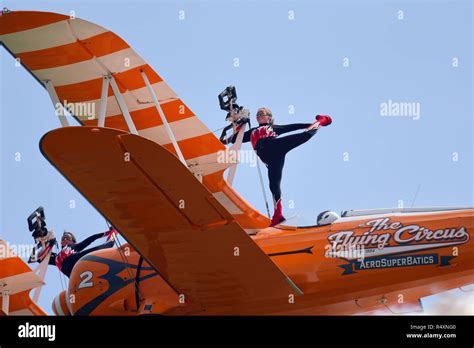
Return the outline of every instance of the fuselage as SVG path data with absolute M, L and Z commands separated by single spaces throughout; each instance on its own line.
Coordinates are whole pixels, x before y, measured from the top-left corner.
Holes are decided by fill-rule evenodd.
M 343 218 L 330 225 L 322 226 L 267 228 L 252 236 L 253 240 L 292 281 L 302 291 L 303 295 L 296 295 L 291 305 L 279 308 L 269 303 L 260 307 L 261 314 L 280 314 L 330 315 L 368 312 L 378 308 L 409 303 L 433 294 L 474 283 L 474 246 L 471 240 L 474 227 L 474 209 L 452 211 L 369 215 Z M 64 301 L 55 300 L 55 304 L 62 303 L 62 312 L 78 315 L 125 315 L 158 314 L 180 315 L 187 314 L 214 314 L 201 309 L 190 303 L 181 303 L 178 292 L 145 260 L 140 261 L 140 255 L 127 243 L 120 249 L 107 249 L 88 254 L 77 263 L 71 276 L 67 293 L 63 294 Z M 74 301 L 68 304 L 63 302 L 72 297 Z M 245 314 L 236 309 L 235 314 Z

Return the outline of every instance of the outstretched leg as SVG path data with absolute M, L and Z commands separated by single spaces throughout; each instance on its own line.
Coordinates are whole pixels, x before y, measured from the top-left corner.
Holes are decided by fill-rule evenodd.
M 271 191 L 273 196 L 275 209 L 271 224 L 273 226 L 283 222 L 285 219 L 282 213 L 281 190 L 281 183 L 283 167 L 285 162 L 285 157 L 287 153 L 296 147 L 306 142 L 314 136 L 320 126 L 326 126 L 332 123 L 330 116 L 318 115 L 315 122 L 304 132 L 283 137 L 270 140 L 265 143 L 264 151 L 261 152 L 260 156 L 267 165 L 268 169 L 268 175 Z
M 282 213 L 281 186 L 282 175 L 286 154 L 292 149 L 302 144 L 310 139 L 318 130 L 314 129 L 309 131 L 283 137 L 274 139 L 268 142 L 266 151 L 269 159 L 267 164 L 270 189 L 271 190 L 274 202 L 274 213 L 272 219 L 271 226 L 277 225 L 285 220 L 285 219 Z

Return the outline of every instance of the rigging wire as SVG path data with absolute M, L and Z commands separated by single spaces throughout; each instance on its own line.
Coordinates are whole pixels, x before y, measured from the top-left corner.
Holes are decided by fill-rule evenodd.
M 261 171 L 260 164 L 260 160 L 258 156 L 256 151 L 254 150 L 257 160 L 257 168 L 260 181 L 260 183 L 265 204 L 267 212 L 268 218 L 271 219 L 271 216 L 265 188 Z M 251 129 L 251 123 L 250 118 L 248 122 L 249 126 L 249 129 Z
M 127 257 L 123 251 L 121 242 L 119 240 L 119 236 L 115 236 L 117 237 L 114 237 L 114 242 L 116 245 L 120 256 L 128 271 L 131 280 L 135 278 L 137 278 L 133 275 L 133 271 L 132 271 Z M 139 287 L 136 281 L 134 281 L 135 289 L 136 293 L 141 297 L 142 297 Z M 105 221 L 109 230 L 113 227 L 112 226 L 106 219 Z M 137 268 L 137 272 L 138 274 L 138 270 Z
M 215 133 L 224 129 L 225 128 L 227 127 L 226 126 L 222 127 L 211 132 L 214 133 Z
M 418 185 L 414 198 L 412 202 L 412 206 L 411 207 L 413 208 L 417 197 L 418 195 L 418 194 L 421 184 L 418 184 Z
M 56 267 L 59 274 L 60 284 L 61 282 L 62 291 L 63 291 L 68 287 L 64 286 L 68 283 L 67 282 L 64 278 L 64 274 L 62 273 L 58 267 Z M 55 244 L 57 253 L 59 254 L 60 251 L 58 242 L 56 240 Z
M 261 186 L 264 199 L 267 212 L 269 220 L 270 219 L 271 219 L 270 211 L 266 193 L 265 186 L 263 180 L 263 178 L 261 172 L 259 160 L 258 156 L 256 155 L 257 157 L 257 167 Z M 256 154 L 256 152 L 254 153 Z

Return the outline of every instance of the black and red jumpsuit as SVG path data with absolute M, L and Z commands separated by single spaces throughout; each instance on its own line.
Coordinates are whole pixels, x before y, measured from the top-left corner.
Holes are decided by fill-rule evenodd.
M 285 161 L 286 154 L 291 150 L 307 141 L 316 133 L 316 129 L 311 130 L 296 134 L 289 135 L 284 137 L 278 137 L 279 135 L 297 130 L 304 129 L 310 126 L 312 123 L 294 123 L 296 124 L 281 125 L 261 124 L 246 131 L 243 137 L 243 142 L 250 142 L 260 159 L 264 162 L 268 169 L 268 173 L 269 185 L 275 202 L 279 201 L 281 197 L 281 185 L 282 173 Z M 238 133 L 233 135 L 230 141 L 234 144 Z
M 60 271 L 68 277 L 69 277 L 76 262 L 85 255 L 89 253 L 94 251 L 113 247 L 115 241 L 110 241 L 101 245 L 85 250 L 84 249 L 97 239 L 104 237 L 106 237 L 108 232 L 104 232 L 95 234 L 87 238 L 83 241 L 75 244 L 71 244 L 64 247 L 57 254 L 53 252 L 52 253 L 49 261 L 49 265 L 56 265 Z

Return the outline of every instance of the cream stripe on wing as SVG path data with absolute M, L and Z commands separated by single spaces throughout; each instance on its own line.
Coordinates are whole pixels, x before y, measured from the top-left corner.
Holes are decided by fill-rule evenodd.
M 80 19 L 77 18 L 69 20 L 69 23 L 74 34 L 78 39 L 82 40 L 101 34 L 109 31 L 109 30 L 90 22 Z
M 168 123 L 177 141 L 185 140 L 186 139 L 200 136 L 201 135 L 209 134 L 209 130 L 197 117 L 193 116 L 180 120 Z M 139 135 L 158 143 L 161 145 L 165 145 L 171 143 L 168 133 L 167 133 L 164 125 L 157 126 L 144 129 L 138 131 Z
M 8 47 L 15 54 L 40 50 L 73 43 L 77 40 L 68 28 L 67 20 L 59 22 L 15 33 L 0 35 L 0 41 L 3 41 Z M 88 38 L 109 31 L 104 28 L 79 19 L 68 20 L 75 35 L 80 39 Z
M 126 71 L 146 64 L 143 59 L 136 54 L 131 48 L 119 51 L 97 58 L 81 62 L 53 68 L 34 70 L 33 73 L 41 80 L 51 80 L 54 86 L 62 86 L 96 79 L 108 73 L 117 73 Z M 101 67 L 105 65 L 106 71 Z
M 152 107 L 154 107 L 154 103 L 148 103 L 151 99 L 146 87 L 145 87 L 126 92 L 121 94 L 122 95 L 127 105 L 129 112 L 140 110 Z M 161 105 L 171 101 L 177 99 L 177 96 L 173 90 L 163 81 L 153 84 L 152 86 L 159 100 Z M 114 95 L 107 97 L 106 117 L 120 115 L 121 112 Z M 95 99 L 78 103 L 95 104 L 94 108 L 96 115 L 92 118 L 87 117 L 86 119 L 90 120 L 98 117 L 100 103 L 100 99 Z M 76 113 L 75 116 L 81 117 L 90 115 L 80 115 Z M 87 107 L 92 109 L 92 105 Z
M 221 150 L 213 153 L 188 159 L 186 161 L 188 165 L 189 169 L 192 173 L 199 173 L 204 176 L 226 169 L 234 164 L 227 161 L 225 161 L 225 156 L 222 161 L 222 157 Z

